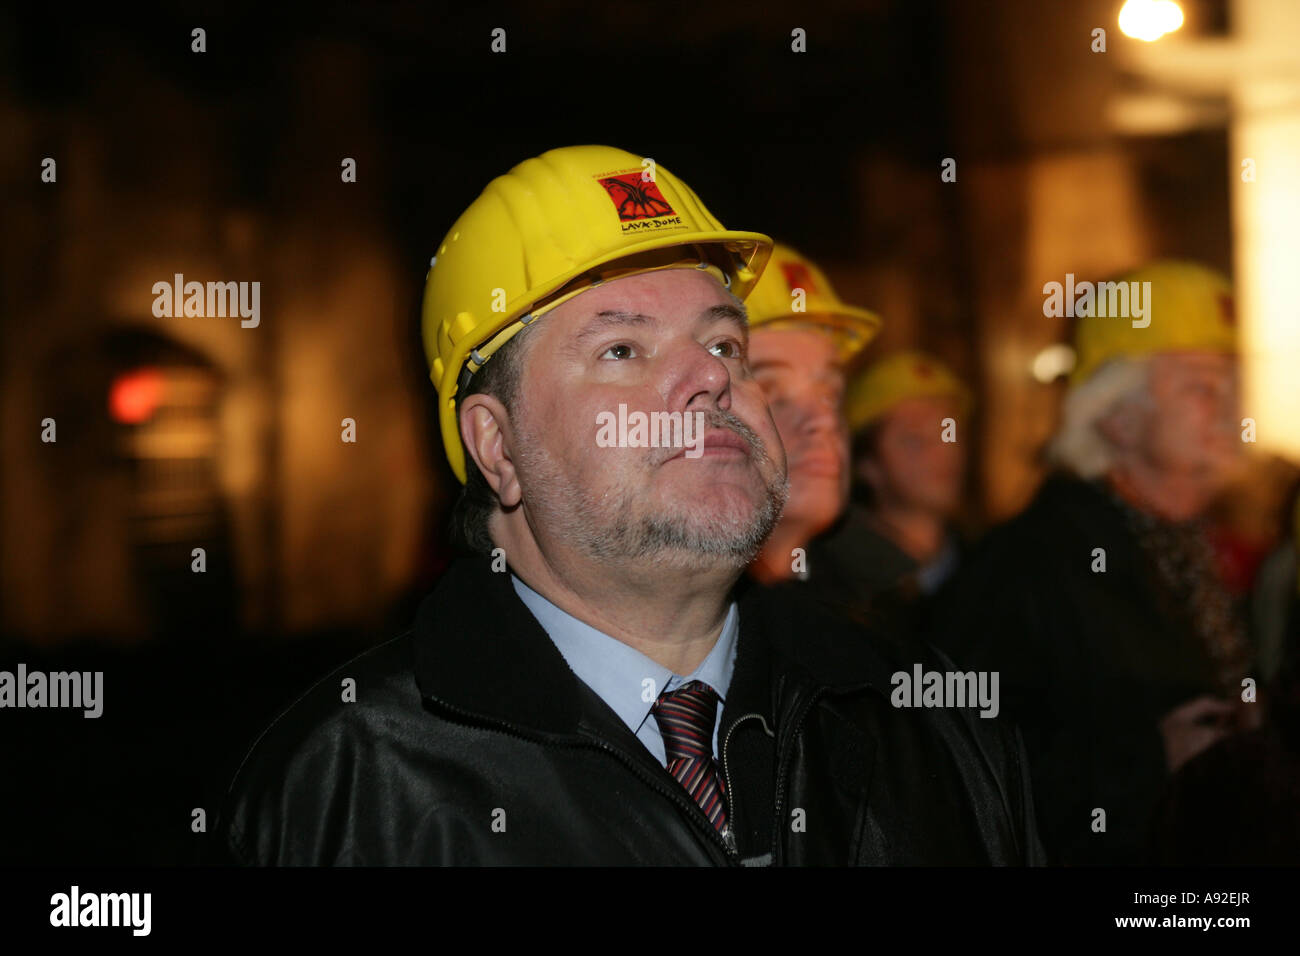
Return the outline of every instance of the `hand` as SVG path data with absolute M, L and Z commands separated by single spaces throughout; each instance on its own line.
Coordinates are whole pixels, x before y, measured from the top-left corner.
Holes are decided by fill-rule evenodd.
M 1193 757 L 1233 731 L 1235 708 L 1232 704 L 1210 695 L 1203 695 L 1179 706 L 1160 718 L 1159 727 L 1164 742 L 1167 766 L 1172 773 Z

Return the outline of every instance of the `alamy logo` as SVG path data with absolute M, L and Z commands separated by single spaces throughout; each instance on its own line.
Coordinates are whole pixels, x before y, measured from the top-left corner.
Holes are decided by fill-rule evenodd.
M 28 671 L 25 664 L 19 663 L 15 672 L 0 671 L 0 708 L 59 708 L 84 709 L 84 718 L 99 718 L 103 710 L 103 672 L 54 672 Z
M 611 411 L 601 411 L 596 416 L 596 423 L 599 428 L 596 438 L 597 447 L 685 447 L 685 458 L 698 458 L 702 455 L 706 416 L 702 410 L 691 413 L 657 411 L 649 413 L 638 411 L 628 412 L 626 404 L 620 402 L 617 415 Z
M 256 328 L 260 323 L 260 281 L 212 282 L 184 281 L 183 274 L 175 274 L 173 284 L 161 280 L 153 285 L 152 292 L 156 297 L 152 309 L 154 317 L 241 317 L 241 328 Z
M 148 936 L 151 931 L 151 893 L 81 893 L 77 885 L 73 885 L 68 893 L 57 893 L 51 896 L 50 924 L 55 927 L 131 927 L 134 936 Z
M 981 718 L 995 718 L 1000 711 L 999 696 L 999 672 L 923 671 L 922 664 L 916 663 L 912 672 L 898 671 L 891 676 L 891 683 L 895 688 L 891 696 L 891 703 L 897 708 L 962 708 L 979 706 Z
M 1107 317 L 1130 318 L 1133 328 L 1147 328 L 1150 324 L 1151 282 L 1075 282 L 1074 273 L 1066 273 L 1066 283 L 1051 281 L 1043 285 L 1045 300 L 1042 313 L 1047 317 Z

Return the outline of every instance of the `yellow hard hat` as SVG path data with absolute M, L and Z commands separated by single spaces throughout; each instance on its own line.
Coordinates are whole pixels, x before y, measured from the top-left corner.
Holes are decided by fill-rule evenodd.
M 766 269 L 746 302 L 750 328 L 813 325 L 834 337 L 841 364 L 847 365 L 874 339 L 883 322 L 876 313 L 844 303 L 837 295 L 821 269 L 790 246 L 778 242 L 774 246 Z M 802 296 L 795 296 L 802 289 Z
M 551 150 L 522 163 L 493 180 L 452 226 L 439 248 L 427 276 L 422 309 L 422 333 L 431 379 L 437 388 L 442 436 L 449 461 L 460 482 L 466 481 L 465 453 L 459 433 L 455 397 L 489 357 L 516 333 L 550 309 L 604 280 L 665 268 L 692 267 L 708 270 L 743 300 L 763 270 L 772 242 L 762 233 L 727 231 L 686 184 L 661 166 L 622 150 L 604 146 L 575 146 Z
M 1171 351 L 1205 351 L 1235 354 L 1237 350 L 1236 323 L 1233 290 L 1226 277 L 1214 270 L 1196 263 L 1168 260 L 1150 263 L 1123 275 L 1113 281 L 1124 283 L 1150 283 L 1149 296 L 1144 292 L 1146 327 L 1134 327 L 1131 317 L 1101 314 L 1096 304 L 1077 320 L 1075 335 L 1076 364 L 1069 377 L 1072 385 L 1088 379 L 1104 362 L 1117 357 L 1136 357 Z
M 938 359 L 918 351 L 905 351 L 891 355 L 872 364 L 850 383 L 845 400 L 845 414 L 850 430 L 855 432 L 879 418 L 896 404 L 906 399 L 922 397 L 950 397 L 957 401 L 960 415 L 967 414 L 971 404 L 970 390 Z

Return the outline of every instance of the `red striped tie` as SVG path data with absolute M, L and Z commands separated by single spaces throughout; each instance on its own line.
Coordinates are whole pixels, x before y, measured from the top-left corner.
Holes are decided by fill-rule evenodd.
M 652 709 L 664 740 L 668 770 L 685 788 L 720 833 L 726 830 L 725 790 L 712 755 L 712 741 L 718 701 L 717 693 L 703 681 L 691 681 L 674 692 L 662 694 Z

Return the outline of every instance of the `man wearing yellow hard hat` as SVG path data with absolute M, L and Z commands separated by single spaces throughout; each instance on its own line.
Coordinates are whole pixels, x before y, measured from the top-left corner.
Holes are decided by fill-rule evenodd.
M 787 455 L 790 491 L 783 515 L 749 570 L 757 580 L 769 586 L 785 583 L 805 585 L 814 596 L 850 614 L 860 610 L 867 594 L 862 581 L 873 570 L 852 554 L 853 525 L 847 512 L 850 476 L 849 442 L 843 407 L 846 378 L 882 325 L 876 313 L 847 304 L 839 298 L 821 269 L 793 248 L 777 242 L 765 272 L 747 302 L 751 330 L 749 351 L 751 370 L 762 386 Z
M 280 717 L 250 751 L 222 812 L 222 844 L 242 863 L 748 865 L 1034 862 L 1039 850 L 1016 737 L 1004 725 L 948 710 L 903 710 L 890 704 L 891 663 L 839 619 L 759 588 L 731 593 L 780 513 L 786 494 L 786 457 L 759 384 L 749 370 L 744 304 L 771 251 L 766 235 L 725 229 L 684 182 L 656 161 L 604 146 L 553 149 L 493 180 L 449 230 L 428 273 L 423 310 L 425 339 L 449 463 L 465 487 L 456 521 L 470 554 L 453 563 L 403 635 L 345 664 Z
M 938 591 L 958 565 L 960 545 L 952 524 L 960 505 L 964 479 L 966 439 L 971 398 L 969 390 L 940 359 L 912 350 L 892 354 L 873 363 L 851 383 L 845 409 L 853 435 L 855 495 L 864 518 L 859 544 L 874 570 L 870 585 L 873 591 L 892 589 L 902 602 L 914 604 Z
M 1116 279 L 1128 297 L 1082 310 L 1075 331 L 1076 360 L 1058 431 L 1047 452 L 1056 468 L 1024 513 L 992 533 L 955 579 L 944 645 L 960 665 L 1000 670 L 1007 713 L 1025 732 L 1049 856 L 1066 863 L 1127 863 L 1148 860 L 1154 810 L 1172 772 L 1235 728 L 1252 723 L 1259 712 L 1241 697 L 1253 664 L 1241 616 L 1217 575 L 1201 516 L 1223 488 L 1241 448 L 1233 296 L 1226 277 L 1200 264 L 1159 260 Z

